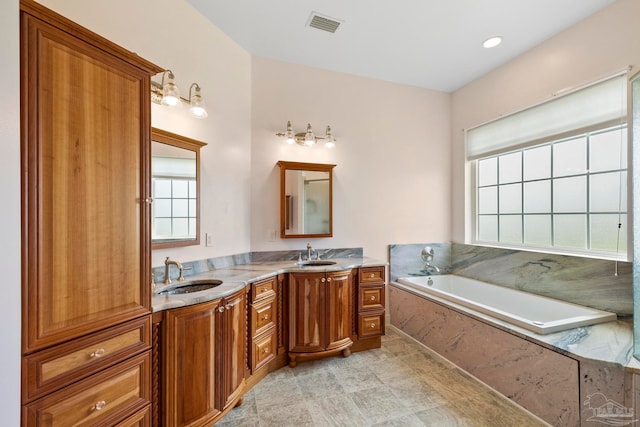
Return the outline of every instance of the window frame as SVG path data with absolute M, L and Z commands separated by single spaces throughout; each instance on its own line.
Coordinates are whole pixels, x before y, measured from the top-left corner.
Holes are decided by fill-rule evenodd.
M 481 157 L 466 160 L 469 177 L 468 191 L 469 207 L 466 221 L 467 227 L 466 239 L 468 244 L 490 247 L 565 255 L 623 261 L 630 261 L 632 254 L 632 184 L 631 133 L 628 128 L 628 122 L 614 124 L 608 123 L 591 126 L 587 129 L 581 129 L 547 138 L 543 141 L 533 142 L 506 149 L 500 152 L 491 152 Z M 481 160 L 495 158 L 499 162 L 499 157 L 513 153 L 521 153 L 520 160 L 524 165 L 524 151 L 569 141 L 588 134 L 589 136 L 621 129 L 626 129 L 626 142 L 627 158 L 626 169 L 621 169 L 593 172 L 589 171 L 589 140 L 585 141 L 587 162 L 584 173 L 556 177 L 553 172 L 553 161 L 551 165 L 552 170 L 549 177 L 539 181 L 548 180 L 552 189 L 550 197 L 551 208 L 549 214 L 551 221 L 551 246 L 538 246 L 525 243 L 525 214 L 524 184 L 535 180 L 525 180 L 523 167 L 521 166 L 521 173 L 520 181 L 513 182 L 521 185 L 521 212 L 512 215 L 519 216 L 521 225 L 521 243 L 504 243 L 499 241 L 500 216 L 510 214 L 500 214 L 500 196 L 499 188 L 501 184 L 497 175 L 495 184 L 496 192 L 496 211 L 495 216 L 498 223 L 498 242 L 479 240 L 479 220 L 482 215 L 491 215 L 479 213 L 479 188 L 493 187 L 489 185 L 480 187 L 478 183 L 479 174 L 478 165 Z M 577 212 L 586 216 L 586 226 L 585 235 L 587 249 L 554 247 L 554 215 L 567 214 L 566 212 L 555 212 L 553 208 L 553 193 L 554 179 L 584 176 L 587 183 L 585 212 Z M 591 176 L 614 172 L 621 172 L 626 173 L 626 204 L 617 212 L 605 212 L 591 211 L 589 196 L 589 184 Z M 589 226 L 590 215 L 601 213 L 616 215 L 626 215 L 626 229 L 620 232 L 625 234 L 626 240 L 626 249 L 620 250 L 617 253 L 590 249 L 591 230 Z M 496 168 L 496 173 L 499 174 L 499 163 Z M 553 148 L 550 155 L 553 160 Z

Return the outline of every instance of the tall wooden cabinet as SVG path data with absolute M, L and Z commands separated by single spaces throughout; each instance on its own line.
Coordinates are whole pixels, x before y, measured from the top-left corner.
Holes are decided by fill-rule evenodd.
M 346 357 L 350 354 L 352 323 L 352 274 L 350 269 L 341 271 L 323 273 L 311 272 L 303 272 L 289 273 L 289 350 L 290 366 L 295 367 L 298 359 L 313 359 L 342 352 Z
M 22 233 L 22 279 L 23 425 L 65 425 L 121 421 L 134 414 L 138 420 L 149 419 L 143 412 L 149 403 L 151 281 L 150 277 L 149 192 L 150 178 L 150 76 L 162 70 L 156 66 L 30 0 L 21 0 Z

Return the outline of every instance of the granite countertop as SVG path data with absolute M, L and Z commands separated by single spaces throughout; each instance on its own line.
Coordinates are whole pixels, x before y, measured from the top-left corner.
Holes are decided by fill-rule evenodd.
M 575 328 L 545 335 L 538 334 L 528 330 L 431 294 L 425 294 L 396 282 L 391 282 L 392 285 L 405 291 L 429 298 L 470 316 L 476 318 L 519 337 L 568 356 L 582 360 L 603 362 L 621 366 L 630 371 L 640 373 L 640 362 L 633 357 L 633 325 L 630 318 L 620 318 L 616 321 Z
M 350 268 L 385 266 L 385 262 L 366 257 L 355 257 L 351 258 L 334 258 L 330 259 L 336 263 L 331 265 L 296 267 L 296 261 L 262 262 L 256 262 L 225 268 L 217 269 L 195 275 L 189 276 L 182 282 L 173 281 L 170 285 L 156 285 L 152 299 L 152 308 L 153 312 L 161 311 L 173 308 L 182 307 L 219 299 L 237 292 L 251 283 L 272 277 L 281 273 L 298 272 L 327 272 L 338 271 Z M 193 293 L 169 295 L 157 295 L 162 291 L 187 285 L 192 282 L 203 280 L 222 280 L 222 284 L 210 289 Z

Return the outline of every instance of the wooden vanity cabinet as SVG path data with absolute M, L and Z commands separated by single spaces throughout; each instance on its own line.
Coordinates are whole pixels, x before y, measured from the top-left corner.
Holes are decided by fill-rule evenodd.
M 115 425 L 130 420 L 150 405 L 150 342 L 149 335 L 151 306 L 150 253 L 150 169 L 150 77 L 162 69 L 31 0 L 20 0 L 21 65 L 22 311 L 22 425 Z
M 358 319 L 358 326 L 357 331 L 359 339 L 384 336 L 385 316 L 385 267 L 381 267 L 363 267 L 358 269 L 358 301 L 357 305 Z
M 165 311 L 162 323 L 163 334 L 162 341 L 162 425 L 171 427 L 182 426 L 210 426 L 227 409 L 238 402 L 244 390 L 246 342 L 246 293 L 244 289 L 234 294 L 222 299 Z
M 295 367 L 298 359 L 314 359 L 337 354 L 342 352 L 344 356 L 350 355 L 352 323 L 352 273 L 350 269 L 336 272 L 298 272 L 289 274 L 289 350 L 290 366 Z
M 277 352 L 277 318 L 279 314 L 278 307 L 277 291 L 278 287 L 278 277 L 274 276 L 251 284 L 251 303 L 249 307 L 249 325 L 250 347 L 249 351 L 250 367 L 250 373 L 253 374 L 259 369 L 275 359 Z

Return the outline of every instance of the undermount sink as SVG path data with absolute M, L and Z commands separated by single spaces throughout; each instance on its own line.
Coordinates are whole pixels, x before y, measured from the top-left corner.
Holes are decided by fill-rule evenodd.
M 174 288 L 158 292 L 158 295 L 169 295 L 184 294 L 198 292 L 210 289 L 218 286 L 224 283 L 220 280 L 212 279 L 207 279 L 205 280 L 192 281 L 183 286 L 179 286 Z
M 322 266 L 335 265 L 337 261 L 325 260 L 313 260 L 309 261 L 300 261 L 295 263 L 295 265 L 300 267 L 309 266 Z

